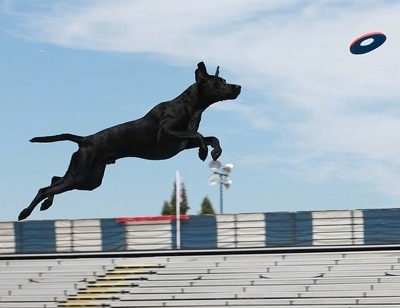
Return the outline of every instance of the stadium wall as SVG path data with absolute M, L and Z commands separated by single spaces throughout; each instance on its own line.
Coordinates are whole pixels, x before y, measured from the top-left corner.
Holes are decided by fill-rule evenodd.
M 180 237 L 180 249 L 204 249 L 227 248 L 323 246 L 346 245 L 383 245 L 400 243 L 400 209 L 371 209 L 367 210 L 292 212 L 210 215 L 201 216 L 195 215 L 182 215 L 180 221 L 180 236 L 177 236 L 178 224 L 175 216 L 136 217 L 104 219 L 24 221 L 20 222 L 0 222 L 0 254 L 76 252 L 102 252 L 144 250 L 168 250 L 177 249 Z

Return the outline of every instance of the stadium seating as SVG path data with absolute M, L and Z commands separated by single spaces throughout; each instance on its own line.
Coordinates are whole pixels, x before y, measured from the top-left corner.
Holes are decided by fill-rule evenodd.
M 278 307 L 282 308 L 297 307 L 363 308 L 392 307 L 400 307 L 400 251 L 394 250 L 381 251 L 295 252 L 277 252 L 265 250 L 261 252 L 249 254 L 222 252 L 209 254 L 157 255 L 151 257 L 127 256 L 108 256 L 100 253 L 96 256 L 86 257 L 68 257 L 28 259 L 0 258 L 0 308 L 105 307 L 121 308 L 134 307 L 174 307 L 213 308 L 229 306 L 237 308 L 246 307 Z

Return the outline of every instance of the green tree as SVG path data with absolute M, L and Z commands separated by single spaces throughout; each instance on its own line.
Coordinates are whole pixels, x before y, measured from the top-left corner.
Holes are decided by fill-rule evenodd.
M 170 202 L 164 201 L 164 204 L 162 210 L 162 215 L 174 215 L 176 212 L 176 182 L 174 182 L 173 191 L 172 195 L 171 196 Z M 190 208 L 188 205 L 186 190 L 183 182 L 182 181 L 180 191 L 181 195 L 180 210 L 180 214 L 183 215 L 187 213 L 187 212 Z
M 170 204 L 166 201 L 164 201 L 164 204 L 162 210 L 161 215 L 170 215 L 175 214 Z
M 200 215 L 215 215 L 215 211 L 214 210 L 211 202 L 207 196 L 203 199 L 203 200 L 201 204 L 201 208 Z

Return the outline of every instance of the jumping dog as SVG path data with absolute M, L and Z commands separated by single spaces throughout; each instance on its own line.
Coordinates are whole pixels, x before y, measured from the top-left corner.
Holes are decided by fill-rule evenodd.
M 241 86 L 227 83 L 223 78 L 219 77 L 219 66 L 214 76 L 208 74 L 204 63 L 200 62 L 195 72 L 195 83 L 190 86 L 181 94 L 173 100 L 160 103 L 153 108 L 141 118 L 108 128 L 88 136 L 79 136 L 67 133 L 52 136 L 36 137 L 29 141 L 43 143 L 61 141 L 72 141 L 78 144 L 79 148 L 72 156 L 68 169 L 63 177 L 56 176 L 52 177 L 50 186 L 39 189 L 37 194 L 28 207 L 21 211 L 18 218 L 20 220 L 26 219 L 38 204 L 43 201 L 40 210 L 46 210 L 51 206 L 55 195 L 72 190 L 93 190 L 101 185 L 106 166 L 121 158 L 128 157 L 135 157 L 152 160 L 159 160 L 168 159 L 187 149 L 198 148 L 198 157 L 204 161 L 208 155 L 208 146 L 212 147 L 211 156 L 213 160 L 217 160 L 222 151 L 219 141 L 215 136 L 204 137 L 198 131 L 203 111 L 212 104 L 219 101 L 236 99 L 241 91 Z

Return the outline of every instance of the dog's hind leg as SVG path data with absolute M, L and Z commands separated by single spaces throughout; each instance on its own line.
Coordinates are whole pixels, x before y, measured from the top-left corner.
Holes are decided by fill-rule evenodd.
M 21 211 L 21 212 L 18 217 L 18 220 L 22 220 L 28 217 L 39 203 L 43 200 L 49 198 L 54 198 L 54 195 L 74 189 L 73 185 L 67 181 L 65 181 L 65 178 L 62 178 L 59 180 L 54 184 L 40 189 L 35 197 L 28 207 Z
M 18 219 L 22 220 L 28 217 L 39 203 L 44 200 L 41 210 L 47 209 L 53 203 L 54 195 L 75 189 L 82 190 L 92 190 L 100 186 L 103 178 L 106 166 L 106 163 L 96 157 L 96 153 L 90 150 L 81 148 L 72 155 L 70 164 L 66 173 L 62 178 L 53 176 L 51 185 L 40 189 L 35 197 L 28 207 L 23 210 L 19 215 Z
M 47 210 L 53 204 L 54 196 L 55 195 L 52 195 L 50 196 L 42 202 L 40 209 L 42 211 Z M 51 180 L 51 185 L 53 185 L 55 184 L 63 178 L 58 176 L 53 176 Z

